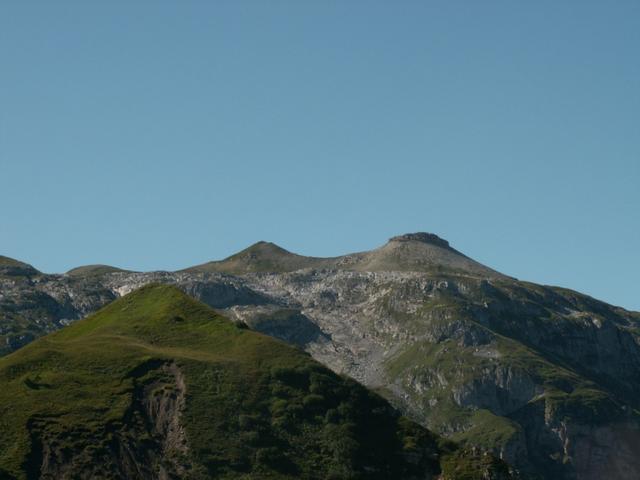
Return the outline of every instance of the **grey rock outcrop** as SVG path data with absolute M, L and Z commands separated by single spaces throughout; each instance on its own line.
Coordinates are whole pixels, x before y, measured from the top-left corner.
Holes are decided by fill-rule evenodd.
M 151 282 L 172 283 L 242 324 L 306 349 L 318 361 L 379 391 L 411 417 L 447 437 L 497 453 L 527 474 L 548 478 L 587 480 L 598 478 L 625 479 L 640 478 L 640 399 L 640 314 L 615 307 L 569 290 L 521 282 L 484 266 L 454 250 L 445 240 L 432 234 L 419 233 L 396 236 L 379 249 L 327 259 L 299 256 L 264 241 L 227 259 L 178 272 L 106 272 L 89 275 L 58 275 L 0 276 L 0 347 L 6 353 L 35 338 L 84 316 L 129 291 Z

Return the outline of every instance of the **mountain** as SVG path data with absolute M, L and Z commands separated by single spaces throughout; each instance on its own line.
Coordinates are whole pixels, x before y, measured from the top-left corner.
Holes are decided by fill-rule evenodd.
M 23 276 L 38 275 L 40 272 L 30 265 L 20 261 L 4 256 L 0 255 L 0 276 Z
M 524 282 L 495 271 L 472 260 L 432 233 L 402 234 L 375 250 L 326 259 L 298 256 L 272 244 L 259 244 L 225 260 L 215 263 L 217 271 L 196 268 L 178 272 L 116 273 L 87 278 L 40 274 L 34 277 L 0 277 L 0 337 L 5 353 L 84 316 L 120 296 L 151 282 L 171 283 L 240 324 L 298 346 L 335 372 L 345 374 L 378 392 L 409 417 L 441 435 L 472 448 L 491 451 L 533 477 L 567 480 L 640 479 L 640 315 L 567 289 Z
M 288 251 L 271 242 L 261 241 L 221 261 L 214 261 L 185 269 L 184 272 L 220 272 L 234 275 L 250 273 L 259 273 L 270 272 L 279 273 L 293 271 L 305 268 L 322 268 L 328 259 L 300 256 Z
M 80 277 L 94 276 L 107 274 L 110 273 L 132 273 L 131 271 L 122 269 L 108 265 L 98 264 L 88 265 L 74 268 L 66 272 L 66 275 Z
M 459 449 L 398 414 L 386 401 L 353 381 L 334 374 L 297 349 L 262 334 L 240 328 L 172 286 L 150 284 L 114 302 L 88 318 L 38 340 L 0 361 L 0 477 L 20 479 L 42 478 L 235 479 L 341 479 L 510 478 L 506 465 L 494 458 Z
M 368 272 L 384 272 L 389 271 L 437 273 L 447 273 L 499 278 L 503 275 L 467 257 L 451 247 L 448 242 L 434 234 L 424 233 L 414 233 L 393 237 L 384 246 L 371 251 L 340 257 L 335 266 L 341 269 Z
M 492 278 L 501 278 L 501 274 L 467 257 L 449 246 L 448 242 L 433 234 L 420 232 L 393 237 L 383 246 L 372 251 L 355 253 L 331 258 L 307 257 L 292 253 L 272 243 L 261 241 L 240 252 L 220 261 L 214 261 L 185 269 L 184 272 L 217 272 L 238 275 L 253 273 L 282 273 L 311 268 L 316 269 L 364 271 L 371 272 L 394 271 L 443 272 L 459 273 L 484 276 Z

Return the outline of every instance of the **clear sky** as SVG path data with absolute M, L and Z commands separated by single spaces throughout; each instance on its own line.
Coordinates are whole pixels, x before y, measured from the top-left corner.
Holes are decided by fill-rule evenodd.
M 573 288 L 625 307 L 640 311 L 640 1 L 626 1 L 298 1 L 32 1 L 0 0 L 0 253 L 23 260 L 50 273 L 89 263 L 105 263 L 139 270 L 180 268 L 228 255 L 258 240 L 270 240 L 302 255 L 331 256 L 380 246 L 392 235 L 416 231 L 436 232 L 469 256 L 517 278 Z

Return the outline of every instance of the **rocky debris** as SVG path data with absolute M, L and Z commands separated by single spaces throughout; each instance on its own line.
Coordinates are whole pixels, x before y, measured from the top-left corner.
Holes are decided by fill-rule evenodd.
M 54 479 L 135 478 L 143 480 L 175 480 L 184 478 L 190 467 L 187 439 L 180 418 L 185 406 L 186 389 L 182 373 L 175 363 L 160 364 L 153 360 L 134 373 L 138 378 L 124 422 L 108 424 L 105 431 L 91 432 L 67 431 L 65 425 L 59 422 L 57 418 L 45 417 L 35 417 L 28 424 L 31 441 L 31 449 L 27 464 L 28 478 Z M 84 435 L 95 435 L 95 440 L 91 448 L 85 449 L 69 448 L 77 436 L 79 440 Z
M 239 275 L 198 271 L 136 273 L 118 272 L 95 276 L 37 275 L 29 278 L 0 276 L 0 349 L 7 353 L 31 339 L 58 328 L 149 282 L 172 283 L 242 324 L 298 346 L 335 371 L 348 375 L 381 393 L 410 416 L 439 433 L 481 449 L 493 451 L 528 473 L 549 478 L 591 480 L 596 465 L 607 465 L 611 472 L 631 472 L 607 478 L 640 478 L 640 467 L 632 458 L 640 458 L 638 409 L 640 396 L 640 314 L 606 304 L 576 292 L 517 281 L 492 270 L 451 249 L 446 241 L 430 233 L 400 235 L 376 250 L 330 259 L 305 259 L 302 268 L 296 269 L 300 257 L 265 242 L 229 258 L 242 261 Z M 274 251 L 286 259 L 283 271 L 268 271 L 273 265 L 262 263 Z M 243 269 L 247 259 L 262 268 Z
M 469 407 L 489 410 L 494 414 L 505 417 L 512 413 L 517 411 L 544 392 L 544 388 L 535 382 L 526 371 L 516 369 L 510 366 L 505 366 L 496 362 L 489 367 L 483 368 L 481 372 L 470 381 L 462 385 L 462 387 L 453 391 L 453 399 L 460 407 Z
M 225 316 L 253 330 L 261 332 L 302 348 L 312 345 L 329 344 L 332 339 L 298 309 L 281 308 L 275 305 L 238 305 L 222 311 Z

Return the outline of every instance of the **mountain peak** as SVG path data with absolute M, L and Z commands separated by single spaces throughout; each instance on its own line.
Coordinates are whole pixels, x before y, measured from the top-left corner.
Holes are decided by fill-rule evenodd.
M 39 274 L 40 272 L 32 266 L 28 264 L 14 259 L 6 256 L 0 255 L 0 275 L 4 275 L 19 276 L 26 275 L 26 276 Z
M 73 268 L 65 273 L 69 276 L 84 277 L 95 276 L 112 273 L 117 273 L 121 272 L 126 273 L 131 273 L 131 271 L 108 265 L 100 264 L 92 264 Z
M 316 266 L 318 260 L 311 257 L 306 257 L 295 254 L 271 242 L 263 241 L 259 241 L 237 253 L 219 261 L 214 261 L 186 269 L 186 271 L 215 272 L 221 272 L 231 274 L 261 273 L 268 272 L 277 272 L 281 273 Z
M 311 257 L 302 256 L 291 252 L 271 242 L 260 241 L 223 260 L 210 262 L 186 269 L 187 272 L 220 272 L 235 275 L 241 275 L 249 273 L 285 273 L 307 268 L 337 270 L 370 271 L 408 271 L 440 273 L 448 271 L 491 278 L 503 275 L 467 257 L 450 246 L 448 241 L 433 233 L 417 232 L 394 236 L 383 246 L 374 250 L 327 258 Z
M 444 248 L 451 248 L 448 241 L 439 237 L 438 235 L 432 233 L 424 232 L 417 232 L 415 233 L 408 233 L 392 237 L 388 242 L 406 242 L 413 241 L 425 243 L 435 245 Z
M 289 251 L 272 242 L 265 241 L 261 240 L 253 244 L 237 254 L 231 256 L 238 255 L 244 253 L 254 252 L 259 253 L 263 253 L 267 254 L 272 253 L 277 253 L 292 254 Z

